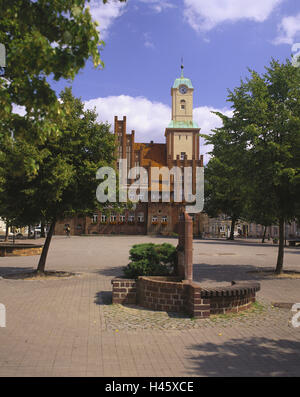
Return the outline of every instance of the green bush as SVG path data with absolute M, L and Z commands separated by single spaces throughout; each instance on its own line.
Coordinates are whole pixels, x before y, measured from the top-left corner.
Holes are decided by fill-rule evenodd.
M 164 276 L 171 275 L 174 271 L 177 259 L 176 249 L 173 245 L 165 243 L 161 244 L 145 243 L 132 246 L 130 253 L 130 259 L 131 261 L 123 270 L 125 277 L 130 278 L 137 278 L 140 276 Z

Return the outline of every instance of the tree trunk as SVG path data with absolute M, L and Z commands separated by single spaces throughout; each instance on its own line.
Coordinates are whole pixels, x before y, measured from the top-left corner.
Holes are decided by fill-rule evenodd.
M 6 222 L 6 226 L 5 237 L 4 242 L 8 242 L 8 238 L 9 228 L 8 222 Z
M 229 240 L 234 240 L 234 234 L 236 219 L 237 218 L 233 217 L 231 223 L 231 227 Z
M 265 241 L 266 234 L 267 228 L 267 226 L 264 226 L 264 231 L 262 239 L 262 243 L 266 242 Z
M 275 273 L 277 274 L 281 274 L 283 270 L 283 266 L 284 248 L 284 219 L 281 218 L 279 222 L 279 243 L 278 252 L 277 263 Z
M 45 269 L 46 262 L 48 251 L 53 234 L 56 222 L 56 220 L 53 220 L 50 226 L 49 233 L 48 231 L 47 237 L 45 241 L 38 265 L 37 270 L 38 273 L 44 273 Z
M 27 238 L 30 239 L 31 230 L 31 226 L 29 224 L 28 227 L 28 234 Z
M 45 223 L 43 220 L 41 223 L 41 235 L 40 236 L 41 238 L 45 238 Z

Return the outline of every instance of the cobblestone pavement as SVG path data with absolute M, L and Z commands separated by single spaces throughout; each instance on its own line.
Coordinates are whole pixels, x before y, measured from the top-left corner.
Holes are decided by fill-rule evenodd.
M 256 303 L 254 308 L 245 312 L 241 312 L 237 314 L 217 315 L 212 316 L 208 319 L 198 320 L 192 319 L 186 315 L 175 313 L 157 312 L 145 309 L 132 305 L 125 306 L 117 304 L 112 305 L 108 304 L 103 307 L 106 329 L 118 332 L 122 330 L 158 329 L 159 330 L 178 330 L 199 329 L 217 326 L 218 327 L 230 327 L 233 325 L 248 325 L 275 324 L 279 322 L 282 324 L 290 323 L 292 315 L 291 311 L 283 310 L 260 301 Z
M 177 243 L 176 239 L 162 239 L 143 236 L 125 237 L 55 237 L 49 252 L 47 269 L 77 272 L 79 276 L 63 279 L 39 280 L 22 280 L 0 279 L 0 302 L 6 305 L 7 326 L 0 329 L 0 376 L 222 376 L 300 376 L 300 328 L 294 328 L 291 324 L 292 312 L 288 309 L 281 309 L 271 306 L 274 302 L 293 303 L 300 302 L 300 279 L 278 279 L 271 276 L 263 276 L 252 271 L 272 268 L 276 260 L 276 247 L 247 241 L 229 242 L 213 240 L 194 240 L 194 279 L 206 285 L 226 284 L 232 280 L 258 280 L 261 284 L 261 290 L 258 294 L 258 302 L 252 310 L 235 315 L 216 316 L 203 320 L 194 320 L 182 315 L 147 310 L 132 306 L 110 305 L 111 293 L 111 278 L 122 274 L 122 266 L 127 265 L 129 248 L 134 243 L 150 241 Z M 0 275 L 36 268 L 38 256 L 0 258 Z M 298 247 L 285 249 L 285 269 L 300 271 L 300 251 Z

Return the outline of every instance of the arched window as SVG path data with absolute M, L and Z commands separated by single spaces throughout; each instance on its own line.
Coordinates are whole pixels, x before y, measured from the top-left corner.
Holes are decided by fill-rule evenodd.
M 186 101 L 185 100 L 181 100 L 180 102 L 181 106 L 181 109 L 184 110 L 186 105 Z

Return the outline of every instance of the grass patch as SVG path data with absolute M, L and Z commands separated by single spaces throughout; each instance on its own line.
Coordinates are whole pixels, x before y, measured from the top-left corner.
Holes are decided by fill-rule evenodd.
M 214 322 L 215 322 L 220 319 L 226 320 L 239 319 L 246 318 L 246 317 L 264 313 L 266 310 L 266 306 L 263 304 L 257 301 L 255 301 L 251 306 L 249 309 L 240 312 L 234 313 L 215 314 L 210 316 L 210 320 Z

